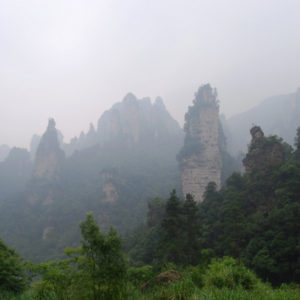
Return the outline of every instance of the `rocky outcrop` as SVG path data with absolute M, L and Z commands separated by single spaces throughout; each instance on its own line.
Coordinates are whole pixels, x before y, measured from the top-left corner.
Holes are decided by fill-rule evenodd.
M 150 287 L 157 286 L 167 285 L 175 282 L 182 279 L 182 274 L 179 272 L 175 270 L 168 270 L 162 273 L 161 273 L 151 280 L 149 280 L 141 286 L 141 288 L 142 292 L 146 292 Z
M 262 129 L 258 126 L 254 126 L 250 131 L 252 138 L 249 150 L 246 156 L 243 160 L 243 164 L 246 172 L 248 173 L 257 172 L 263 175 L 266 173 L 269 167 L 281 165 L 284 161 L 284 150 L 282 145 L 279 139 L 275 136 L 265 137 Z
M 153 104 L 149 98 L 137 99 L 133 94 L 129 93 L 125 97 L 122 102 L 114 105 L 110 110 L 105 112 L 99 120 L 97 132 L 99 143 L 103 143 L 116 140 L 116 139 L 124 141 L 128 146 L 133 146 L 145 141 L 156 140 L 163 140 L 167 136 L 172 136 L 180 134 L 181 132 L 179 125 L 170 115 L 166 109 L 161 98 L 158 96 Z
M 119 198 L 119 195 L 117 191 L 117 188 L 114 183 L 115 172 L 110 171 L 106 170 L 104 170 L 101 172 L 102 184 L 102 190 L 105 195 L 106 196 L 101 199 L 101 202 L 105 202 L 110 203 L 116 202 Z
M 34 161 L 35 161 L 36 152 L 41 140 L 41 136 L 34 134 L 31 139 L 30 144 L 30 152 L 31 160 Z
M 64 158 L 64 152 L 60 149 L 57 132 L 55 127 L 55 123 L 54 119 L 50 119 L 48 125 L 47 129 L 42 137 L 36 152 L 34 167 L 33 178 L 36 179 L 41 179 L 49 181 L 54 181 L 59 179 L 61 169 Z
M 172 138 L 176 138 L 181 142 L 183 134 L 178 122 L 173 119 L 167 110 L 161 98 L 157 97 L 153 103 L 149 97 L 139 99 L 131 93 L 128 93 L 121 102 L 116 103 L 109 110 L 105 111 L 98 121 L 96 130 L 91 123 L 88 133 L 82 132 L 78 138 L 76 137 L 71 140 L 70 144 L 64 144 L 63 148 L 68 156 L 72 155 L 76 150 L 79 151 L 97 145 L 117 144 L 127 148 L 133 148 L 142 143 L 164 142 L 167 143 L 166 139 Z
M 51 232 L 53 232 L 55 228 L 53 226 L 49 226 L 45 228 L 44 228 L 42 236 L 42 240 L 48 240 L 49 238 L 49 234 L 50 236 Z
M 184 195 L 189 194 L 193 195 L 195 201 L 201 202 L 206 188 L 207 184 L 212 181 L 216 183 L 219 188 L 221 184 L 222 159 L 221 157 L 220 132 L 219 111 L 216 91 L 212 89 L 210 85 L 208 84 L 199 88 L 195 96 L 192 107 L 190 107 L 185 117 L 185 139 L 184 146 L 180 152 L 178 158 L 181 168 L 181 172 L 182 186 Z

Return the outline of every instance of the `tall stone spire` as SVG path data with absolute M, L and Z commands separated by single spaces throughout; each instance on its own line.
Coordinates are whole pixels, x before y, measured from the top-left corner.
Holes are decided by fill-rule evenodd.
M 221 174 L 222 166 L 221 151 L 219 141 L 220 124 L 219 119 L 219 110 L 216 90 L 211 88 L 209 83 L 200 87 L 195 95 L 193 106 L 189 107 L 188 111 L 185 116 L 185 140 L 184 145 L 178 156 L 181 169 L 182 186 L 184 195 L 189 194 L 193 195 L 195 201 L 200 202 L 203 200 L 203 195 L 205 191 L 207 184 L 212 181 L 216 183 L 219 188 L 221 184 Z
M 57 179 L 59 176 L 62 161 L 64 158 L 64 152 L 60 148 L 57 133 L 55 126 L 55 119 L 49 119 L 48 126 L 46 131 L 42 137 L 36 152 L 33 177 L 37 179 L 44 179 L 48 180 Z

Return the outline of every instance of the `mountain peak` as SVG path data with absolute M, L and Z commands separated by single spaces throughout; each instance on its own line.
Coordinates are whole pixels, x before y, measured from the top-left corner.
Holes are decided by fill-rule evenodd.
M 218 108 L 217 91 L 214 87 L 213 89 L 210 84 L 205 84 L 201 86 L 200 86 L 195 94 L 194 104 L 209 104 L 214 105 Z
M 55 130 L 56 123 L 54 119 L 53 118 L 49 118 L 48 123 L 47 131 L 50 130 Z
M 36 152 L 34 173 L 34 177 L 41 178 L 52 179 L 54 174 L 57 175 L 57 172 L 60 167 L 61 162 L 64 157 L 64 152 L 60 148 L 58 137 L 58 133 L 55 127 L 56 124 L 54 119 L 49 119 L 47 128 L 41 139 Z
M 124 96 L 123 103 L 133 103 L 137 101 L 137 100 L 136 96 L 132 93 L 128 93 L 125 97 Z
M 156 106 L 165 110 L 166 110 L 166 108 L 164 104 L 163 99 L 159 96 L 157 96 L 155 100 L 154 105 L 156 105 Z

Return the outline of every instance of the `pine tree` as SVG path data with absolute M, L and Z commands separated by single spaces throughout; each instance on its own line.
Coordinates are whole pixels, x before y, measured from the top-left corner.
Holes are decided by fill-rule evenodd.
M 199 234 L 200 228 L 199 221 L 199 217 L 197 204 L 191 195 L 187 193 L 186 199 L 184 202 L 182 210 L 183 218 L 183 233 L 184 233 L 182 241 L 183 245 L 183 252 L 182 254 L 185 258 L 187 264 L 192 265 L 196 265 L 199 260 L 200 252 L 200 247 Z
M 182 261 L 182 224 L 181 205 L 181 201 L 177 196 L 175 190 L 173 190 L 167 202 L 166 207 L 166 215 L 162 222 L 163 236 L 158 248 L 158 255 L 160 259 L 166 262 L 181 263 Z

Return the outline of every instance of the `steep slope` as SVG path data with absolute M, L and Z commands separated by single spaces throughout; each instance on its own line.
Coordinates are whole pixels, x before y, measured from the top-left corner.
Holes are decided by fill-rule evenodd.
M 35 162 L 34 167 L 33 178 L 39 180 L 53 181 L 58 180 L 60 175 L 61 171 L 62 164 L 65 157 L 63 152 L 60 148 L 58 140 L 57 131 L 55 127 L 55 123 L 54 119 L 49 119 L 48 126 L 46 131 L 42 137 L 36 152 Z
M 76 151 L 86 149 L 96 145 L 105 146 L 108 144 L 121 144 L 127 148 L 137 147 L 143 143 L 150 144 L 154 142 L 166 142 L 165 139 L 169 139 L 170 137 L 179 138 L 183 135 L 178 123 L 174 120 L 166 109 L 161 98 L 158 96 L 153 104 L 150 98 L 137 99 L 131 92 L 124 97 L 123 101 L 115 104 L 111 109 L 104 112 L 98 121 L 97 130 L 91 123 L 89 131 L 85 134 L 83 131 L 78 138 L 76 137 L 71 140 L 70 144 L 64 144 L 63 148 L 69 157 Z
M 275 167 L 279 166 L 283 163 L 285 158 L 284 151 L 283 147 L 279 140 L 277 141 L 274 137 L 270 137 L 266 138 L 263 132 L 259 126 L 254 126 L 250 131 L 252 138 L 247 155 L 243 160 L 243 164 L 245 168 L 246 173 L 251 173 L 255 172 L 259 174 L 265 175 L 270 167 Z
M 27 192 L 28 196 L 27 197 L 28 202 L 32 205 L 38 204 L 48 205 L 52 203 L 54 199 L 59 197 L 58 193 L 62 175 L 65 158 L 64 150 L 61 150 L 58 138 L 58 132 L 54 125 L 56 125 L 54 119 L 49 119 L 47 129 L 41 138 L 34 157 L 34 167 L 30 182 L 29 181 Z
M 182 186 L 184 195 L 188 194 L 192 194 L 197 202 L 203 201 L 203 194 L 208 183 L 212 181 L 216 183 L 219 188 L 221 184 L 222 160 L 220 138 L 220 124 L 218 112 L 219 110 L 216 92 L 208 84 L 201 86 L 195 95 L 192 108 L 190 106 L 185 118 L 185 133 L 186 133 L 184 145 L 178 157 L 181 167 Z
M 30 160 L 29 152 L 25 149 L 17 148 L 12 148 L 4 162 L 0 163 L 0 203 L 4 201 L 8 198 L 17 193 L 25 189 L 27 183 L 30 178 L 32 170 L 32 164 Z

